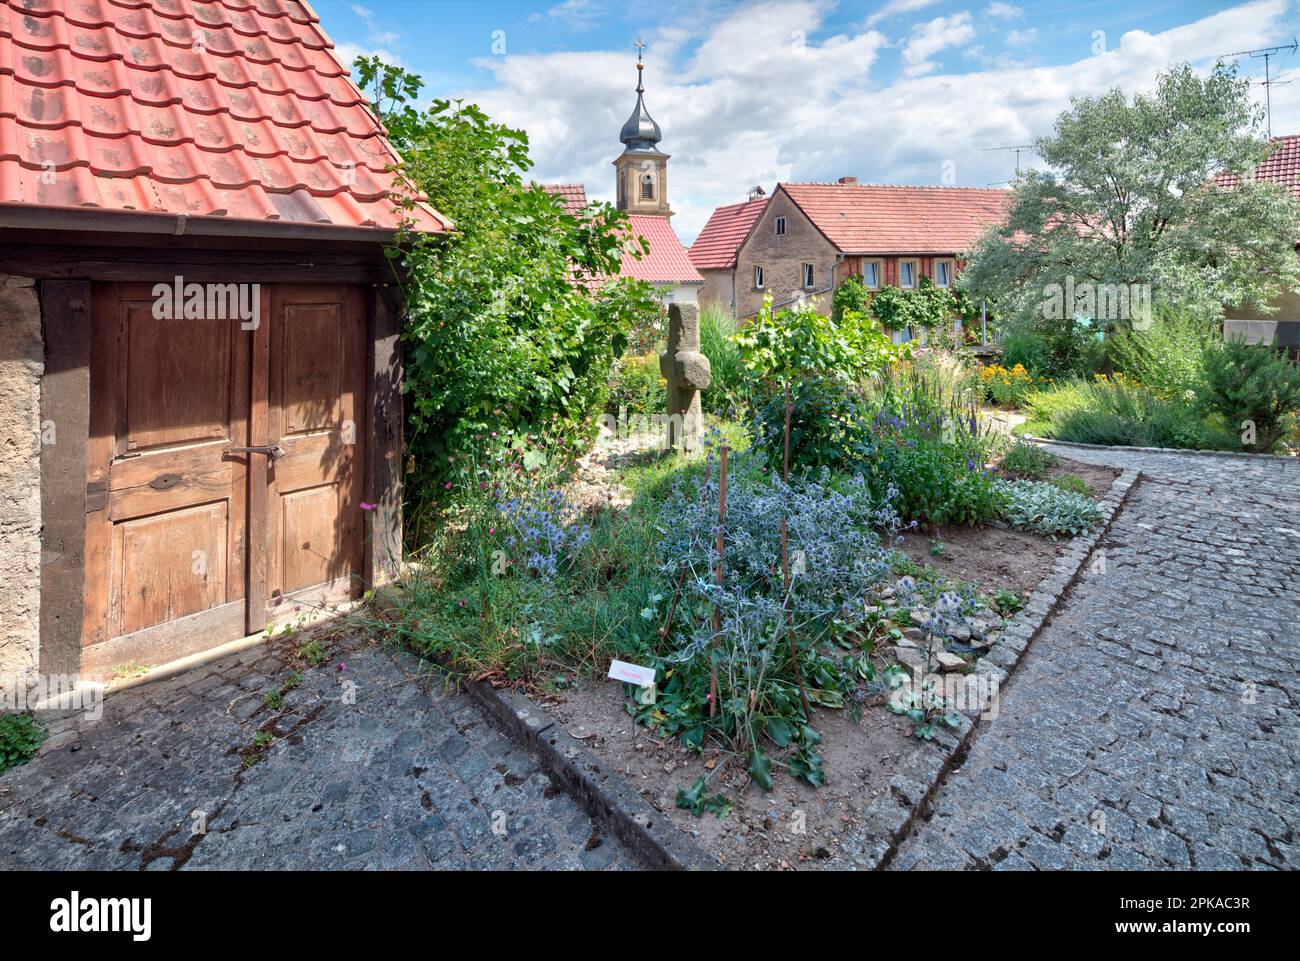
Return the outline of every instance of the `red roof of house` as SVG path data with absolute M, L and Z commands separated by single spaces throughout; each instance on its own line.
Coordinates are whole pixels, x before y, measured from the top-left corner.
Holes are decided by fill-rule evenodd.
M 653 283 L 703 283 L 704 279 L 696 269 L 666 217 L 653 215 L 629 215 L 628 220 L 635 235 L 645 239 L 649 245 L 649 252 L 638 259 L 629 254 L 624 256 L 619 275 Z
M 1257 167 L 1254 175 L 1256 180 L 1261 180 L 1275 182 L 1289 189 L 1294 196 L 1300 199 L 1300 134 L 1273 138 L 1272 142 L 1275 146 L 1274 152 Z M 1240 177 L 1235 173 L 1224 173 L 1215 178 L 1215 182 L 1221 187 L 1235 187 L 1240 181 Z
M 739 249 L 766 205 L 768 198 L 764 197 L 740 203 L 721 207 L 715 210 L 689 250 L 691 263 L 699 270 L 718 269 L 729 269 L 736 264 Z
M 402 218 L 390 195 L 402 186 L 389 169 L 397 160 L 383 130 L 334 53 L 333 47 L 307 3 L 287 0 L 0 0 L 0 217 L 7 205 L 138 211 L 243 220 L 393 229 Z M 426 231 L 444 231 L 450 224 L 423 203 L 411 213 L 416 227 Z
M 844 254 L 956 254 L 969 249 L 987 226 L 1004 218 L 1010 193 L 1001 189 L 825 183 L 782 183 L 777 188 L 784 190 L 818 228 Z
M 551 185 L 542 185 L 544 192 L 561 197 L 565 213 L 571 216 L 577 216 L 588 207 L 588 200 L 584 184 L 553 184 Z

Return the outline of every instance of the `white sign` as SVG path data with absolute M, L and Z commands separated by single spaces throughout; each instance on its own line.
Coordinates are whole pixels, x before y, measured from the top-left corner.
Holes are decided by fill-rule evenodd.
M 643 688 L 654 687 L 656 670 L 613 659 L 609 669 L 608 678 L 636 685 Z

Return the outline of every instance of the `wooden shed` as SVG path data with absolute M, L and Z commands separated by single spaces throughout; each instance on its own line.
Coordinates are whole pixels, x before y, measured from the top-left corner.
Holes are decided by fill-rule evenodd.
M 298 0 L 0 0 L 0 584 L 0 685 L 24 672 L 102 678 L 123 665 L 155 665 L 244 637 L 356 596 L 390 572 L 400 556 L 401 423 L 398 291 L 383 251 L 407 216 L 423 231 L 443 231 L 450 225 L 425 205 L 399 210 L 392 148 L 309 6 Z

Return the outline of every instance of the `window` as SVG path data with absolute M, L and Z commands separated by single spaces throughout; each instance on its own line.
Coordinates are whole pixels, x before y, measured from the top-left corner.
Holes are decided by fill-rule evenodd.
M 802 281 L 804 289 L 810 290 L 814 288 L 815 273 L 814 269 L 814 265 L 806 263 L 802 265 Z
M 784 236 L 786 233 L 786 217 L 777 217 L 775 220 L 775 234 L 778 236 Z
M 870 290 L 880 289 L 880 263 L 877 261 L 864 261 L 862 265 L 862 282 L 864 287 Z
M 946 260 L 936 260 L 934 266 L 934 279 L 936 286 L 943 288 L 947 288 L 951 286 L 952 280 L 952 271 L 953 265 L 952 261 Z
M 899 262 L 899 286 L 903 288 L 914 288 L 917 283 L 917 263 L 913 260 L 905 260 Z
M 653 200 L 655 196 L 654 189 L 654 181 L 653 176 L 649 174 L 644 174 L 641 179 L 641 199 L 646 200 Z
M 764 281 L 763 266 L 754 265 L 754 288 L 760 290 L 764 288 Z

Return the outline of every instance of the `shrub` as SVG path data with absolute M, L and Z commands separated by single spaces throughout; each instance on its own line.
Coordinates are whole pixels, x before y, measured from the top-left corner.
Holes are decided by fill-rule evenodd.
M 825 476 L 784 485 L 754 452 L 733 457 L 727 496 L 725 576 L 720 587 L 715 581 L 718 486 L 716 464 L 705 487 L 678 481 L 663 517 L 665 574 L 674 577 L 686 571 L 681 613 L 662 664 L 664 683 L 656 704 L 640 711 L 639 718 L 697 748 L 708 732 L 720 737 L 749 760 L 750 777 L 764 789 L 772 788 L 770 751 L 790 749 L 788 771 L 813 786 L 822 784 L 821 760 L 814 748 L 820 738 L 804 713 L 790 648 L 792 623 L 801 673 L 811 701 L 824 707 L 839 708 L 869 664 L 863 657 L 847 665 L 822 650 L 824 642 L 842 638 L 859 625 L 875 588 L 890 573 L 891 559 L 872 527 L 892 527 L 896 520 L 887 506 L 880 506 L 861 477 L 835 489 Z M 795 559 L 788 599 L 783 575 L 780 517 L 788 516 L 789 554 Z M 710 671 L 715 664 L 718 678 L 717 715 L 709 716 Z M 712 610 L 721 610 L 721 629 L 713 628 Z
M 1059 464 L 1059 457 L 1036 445 L 1022 441 L 1017 441 L 1004 456 L 1000 465 L 1001 471 L 1007 476 L 1019 479 L 1041 480 L 1048 469 Z
M 1075 381 L 1031 394 L 1027 401 L 1033 417 L 1025 427 L 1029 432 L 1075 442 L 1104 445 L 1158 447 L 1186 449 L 1229 449 L 1236 446 L 1231 436 L 1207 423 L 1194 404 L 1181 396 L 1166 398 L 1121 374 L 1110 377 L 1100 376 L 1090 383 Z
M 712 376 L 711 386 L 700 395 L 704 411 L 721 417 L 740 413 L 748 402 L 747 379 L 740 348 L 735 339 L 739 326 L 735 317 L 717 307 L 708 307 L 701 312 L 701 351 L 710 361 Z
M 855 275 L 847 278 L 835 291 L 832 298 L 832 318 L 837 323 L 842 322 L 845 311 L 851 311 L 860 315 L 867 315 L 870 302 L 870 296 L 863 284 L 861 278 Z
M 1051 366 L 1051 357 L 1045 341 L 1033 331 L 1008 333 L 1002 341 L 1003 353 L 1002 362 L 1004 367 L 1011 369 L 1019 366 L 1032 375 L 1046 376 Z
M 1123 328 L 1115 332 L 1108 345 L 1109 355 L 1116 368 L 1164 396 L 1179 396 L 1199 389 L 1206 355 L 1218 353 L 1222 348 L 1219 324 L 1162 310 L 1153 318 L 1149 327 L 1139 330 Z
M 1101 520 L 1101 511 L 1097 504 L 1080 494 L 1067 492 L 1050 483 L 1031 481 L 1000 481 L 996 483 L 1005 501 L 1001 515 L 1017 529 L 1035 532 L 1050 536 L 1065 534 L 1076 536 L 1087 532 Z
M 405 231 L 387 251 L 403 281 L 409 321 L 404 325 L 407 440 L 411 453 L 407 490 L 419 513 L 433 514 L 466 496 L 470 452 L 494 432 L 499 441 L 530 434 L 545 436 L 552 454 L 570 457 L 585 448 L 595 433 L 615 360 L 622 354 L 633 331 L 653 327 L 662 313 L 649 285 L 618 277 L 628 246 L 626 215 L 598 203 L 574 217 L 556 199 L 522 177 L 530 167 L 526 133 L 495 123 L 475 105 L 436 99 L 428 109 L 417 108 L 421 79 L 374 57 L 356 63 L 360 87 L 374 89 L 377 107 L 403 162 L 403 173 L 457 229 L 439 236 Z M 574 281 L 576 276 L 614 278 L 596 291 Z M 422 528 L 418 522 L 406 528 L 414 538 Z
M 981 368 L 980 375 L 981 386 L 988 401 L 999 407 L 1020 407 L 1038 384 L 1037 380 L 1030 374 L 1022 364 L 1017 363 L 1009 369 L 998 365 L 991 365 Z
M 1252 451 L 1269 451 L 1292 429 L 1300 415 L 1300 365 L 1287 359 L 1272 347 L 1247 345 L 1238 338 L 1224 345 L 1222 352 L 1206 353 L 1203 365 L 1203 403 L 1222 419 L 1229 431 L 1242 431 L 1243 446 Z
M 870 417 L 857 386 L 819 378 L 800 382 L 791 389 L 789 452 L 792 471 L 803 473 L 824 467 L 841 472 L 852 473 L 864 470 L 876 448 L 870 428 Z M 778 392 L 757 413 L 756 434 L 768 457 L 769 466 L 778 473 L 783 467 L 785 443 L 785 396 Z
M 25 763 L 35 755 L 48 733 L 46 727 L 29 714 L 5 713 L 0 715 L 0 773 Z
M 914 369 L 890 370 L 877 379 L 869 402 L 876 449 L 871 458 L 868 477 L 878 498 L 891 488 L 897 493 L 892 502 L 903 519 L 937 524 L 975 524 L 997 515 L 998 500 L 991 473 L 984 468 L 994 448 L 995 437 L 981 428 L 974 403 L 944 387 L 938 378 Z
M 660 372 L 658 356 L 655 352 L 621 358 L 616 364 L 605 409 L 616 416 L 624 409 L 630 414 L 663 414 L 666 410 L 666 384 Z

